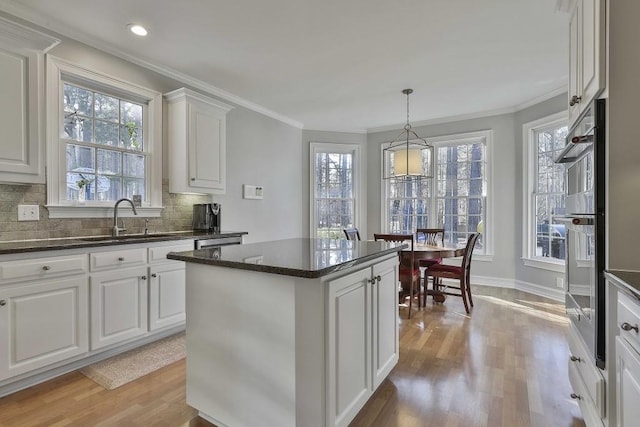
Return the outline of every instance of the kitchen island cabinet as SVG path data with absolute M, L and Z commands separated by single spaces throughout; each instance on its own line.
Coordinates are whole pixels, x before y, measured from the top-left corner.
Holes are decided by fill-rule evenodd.
M 186 261 L 187 362 L 187 403 L 200 411 L 201 416 L 217 425 L 240 426 L 265 425 L 292 426 L 347 426 L 398 361 L 398 251 L 404 247 L 381 242 L 311 239 L 285 240 L 169 254 L 167 258 Z

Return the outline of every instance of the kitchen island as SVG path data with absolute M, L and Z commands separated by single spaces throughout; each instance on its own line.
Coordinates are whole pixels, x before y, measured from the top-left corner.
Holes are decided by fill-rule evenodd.
M 203 418 L 219 426 L 347 426 L 398 361 L 398 253 L 404 246 L 383 242 L 316 239 L 289 239 L 277 241 L 173 253 L 167 258 L 186 261 L 187 362 L 187 403 L 198 410 Z

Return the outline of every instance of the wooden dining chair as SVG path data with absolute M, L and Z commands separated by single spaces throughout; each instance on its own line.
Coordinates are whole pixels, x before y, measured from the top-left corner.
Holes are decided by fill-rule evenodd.
M 360 236 L 359 231 L 356 227 L 352 228 L 342 229 L 345 235 L 347 240 L 361 240 Z
M 427 277 L 433 277 L 433 290 L 443 294 L 462 297 L 466 312 L 470 313 L 469 304 L 473 308 L 473 303 L 470 286 L 470 272 L 472 253 L 480 233 L 472 233 L 468 238 L 463 255 L 461 266 L 438 264 L 432 266 L 425 271 L 425 285 Z M 450 284 L 445 285 L 440 279 L 453 279 L 458 281 L 457 286 Z M 424 292 L 423 304 L 426 304 L 426 292 Z M 453 293 L 448 289 L 454 289 Z
M 411 234 L 374 234 L 374 240 L 378 241 L 381 240 L 389 242 L 410 242 L 410 255 L 408 256 L 402 252 L 399 253 L 400 258 L 399 277 L 402 289 L 400 300 L 403 302 L 407 295 L 409 296 L 408 318 L 411 318 L 411 313 L 413 300 L 416 295 L 415 290 L 418 289 L 418 305 L 420 308 L 420 291 L 419 287 L 420 275 L 420 269 L 415 265 L 414 242 L 414 236 Z
M 445 230 L 442 228 L 416 228 L 416 242 L 424 242 L 425 244 L 444 247 Z M 427 269 L 433 265 L 442 263 L 442 258 L 434 258 L 430 259 L 423 259 L 419 260 L 419 267 Z M 425 273 L 422 280 L 425 293 L 428 286 L 428 277 L 425 269 Z

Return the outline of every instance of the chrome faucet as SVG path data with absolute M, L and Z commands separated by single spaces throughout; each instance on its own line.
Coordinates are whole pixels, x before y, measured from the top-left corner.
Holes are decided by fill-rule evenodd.
M 118 207 L 121 202 L 125 201 L 130 203 L 132 208 L 135 215 L 137 215 L 136 207 L 135 206 L 131 200 L 127 198 L 121 198 L 115 203 L 114 208 L 114 222 L 112 230 L 112 236 L 116 237 L 119 236 L 120 231 L 126 231 L 126 230 L 123 226 L 123 228 L 118 227 Z

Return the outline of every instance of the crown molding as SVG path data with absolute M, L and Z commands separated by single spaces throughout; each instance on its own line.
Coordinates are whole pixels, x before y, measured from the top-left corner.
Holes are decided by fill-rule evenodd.
M 36 50 L 45 53 L 56 45 L 60 43 L 60 40 L 42 32 L 27 27 L 0 16 L 0 42 L 5 45 L 16 45 L 23 48 Z
M 530 107 L 567 92 L 567 87 L 565 85 L 545 94 L 522 103 L 509 107 L 504 108 L 477 112 L 459 115 L 437 118 L 414 122 L 412 122 L 412 128 L 424 126 L 441 124 L 488 117 L 505 114 L 512 114 Z M 367 133 L 374 133 L 401 129 L 404 123 L 400 124 L 390 125 L 380 127 L 376 127 L 367 129 Z

